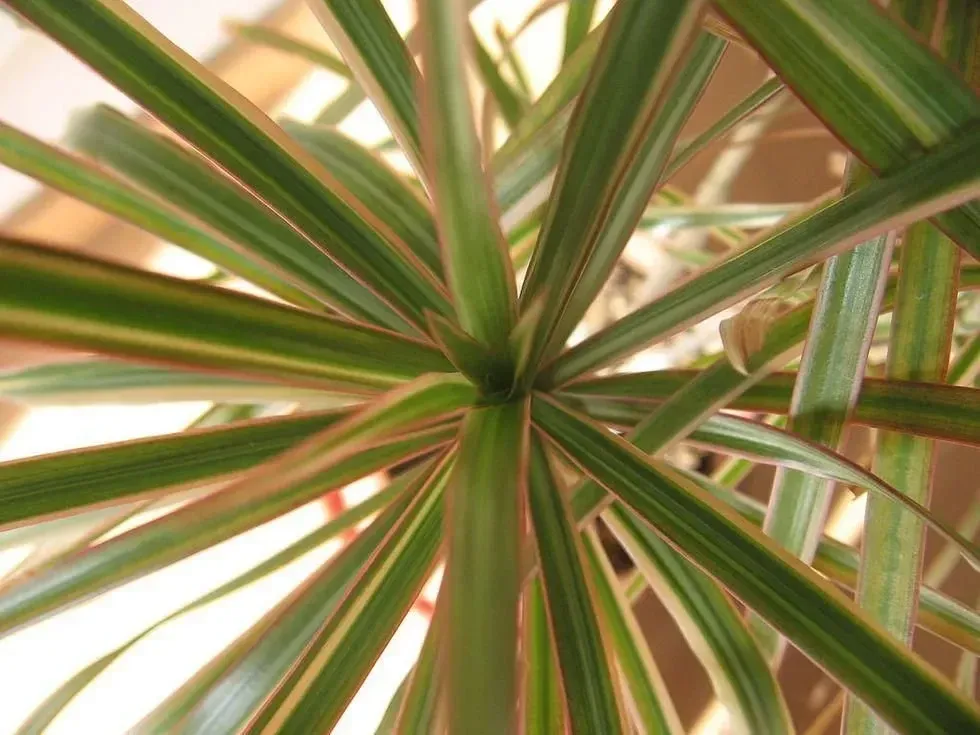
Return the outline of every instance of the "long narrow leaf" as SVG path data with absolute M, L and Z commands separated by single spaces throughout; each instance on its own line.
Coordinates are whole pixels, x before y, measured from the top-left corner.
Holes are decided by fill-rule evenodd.
M 528 404 L 524 401 L 471 410 L 463 422 L 458 459 L 447 496 L 447 539 L 448 555 L 443 594 L 447 594 L 447 624 L 441 686 L 445 698 L 449 731 L 477 735 L 494 735 L 514 731 L 516 722 L 518 606 L 520 583 L 521 524 L 528 459 Z
M 5 336 L 44 342 L 127 357 L 264 377 L 310 385 L 337 385 L 374 391 L 429 371 L 447 370 L 449 364 L 430 346 L 390 333 L 273 304 L 264 300 L 89 259 L 76 254 L 0 239 L 0 332 Z
M 448 458 L 440 465 L 347 591 L 343 600 L 323 623 L 300 658 L 245 729 L 245 733 L 297 733 L 325 732 L 332 729 L 416 598 L 433 567 L 440 545 L 443 519 L 442 494 L 452 460 Z
M 980 444 L 980 421 L 976 419 L 980 406 L 980 390 L 907 381 L 890 381 L 866 378 L 852 420 L 861 424 L 974 445 Z M 660 403 L 699 375 L 700 371 L 670 370 L 612 376 L 569 386 L 569 395 L 581 396 L 583 406 L 594 418 L 621 426 L 633 426 L 648 415 L 651 404 Z M 738 410 L 788 414 L 795 373 L 779 373 L 763 379 L 732 402 L 728 407 Z M 610 400 L 599 396 L 614 396 Z
M 315 309 L 322 308 L 318 300 L 275 273 L 267 264 L 248 257 L 220 238 L 188 221 L 170 206 L 152 198 L 93 166 L 0 122 L 0 162 L 33 178 L 103 210 L 213 263 L 220 268 L 237 275 L 292 303 Z
M 465 0 L 421 0 L 418 4 L 420 22 L 423 28 L 425 73 L 423 86 L 427 125 L 425 144 L 426 159 L 429 165 L 445 266 L 461 326 L 480 343 L 498 351 L 504 348 L 516 318 L 514 276 L 492 205 L 487 181 L 481 165 L 482 155 L 473 120 L 466 71 L 466 50 L 471 40 Z
M 837 450 L 843 438 L 845 426 L 859 393 L 891 257 L 891 243 L 888 236 L 881 236 L 826 261 L 803 355 L 794 388 L 787 430 L 813 442 Z M 832 483 L 810 474 L 779 468 L 774 479 L 764 531 L 785 549 L 810 564 L 832 499 Z M 771 660 L 780 660 L 783 640 L 762 621 L 753 616 L 749 624 Z M 866 173 L 858 170 L 851 173 L 847 188 L 859 186 Z
M 920 589 L 920 606 L 917 621 L 918 625 L 969 651 L 980 652 L 980 613 L 924 584 Z M 830 579 L 851 589 L 856 586 L 860 559 L 858 553 L 851 547 L 836 540 L 823 536 L 818 546 L 812 567 Z M 767 507 L 751 497 L 724 489 L 697 473 L 685 472 L 686 476 L 730 507 L 755 526 L 762 527 Z M 957 559 L 959 555 L 958 549 L 955 553 Z
M 732 717 L 734 731 L 742 733 L 792 733 L 793 729 L 788 708 L 773 674 L 735 607 L 716 583 L 659 537 L 617 502 L 603 516 L 673 618 L 708 674 L 717 695 Z
M 625 356 L 652 341 L 666 337 L 827 254 L 841 252 L 876 235 L 977 196 L 980 191 L 980 174 L 971 162 L 980 156 L 980 131 L 971 131 L 957 140 L 915 160 L 891 176 L 875 182 L 829 204 L 820 204 L 758 239 L 755 245 L 697 276 L 562 354 L 552 365 L 546 378 L 551 384 L 562 384 L 599 366 Z
M 507 125 L 512 128 L 522 117 L 526 106 L 526 102 L 500 73 L 498 63 L 489 53 L 475 32 L 472 39 L 473 52 L 477 68 L 484 86 L 492 98 L 496 106 Z M 492 148 L 492 141 L 484 141 L 484 145 Z
M 230 378 L 223 375 L 101 359 L 49 363 L 0 373 L 0 396 L 32 406 L 59 405 L 91 405 L 100 403 L 139 404 L 179 401 L 220 401 L 225 404 L 253 404 L 263 402 L 283 402 L 304 401 L 328 408 L 331 400 L 341 405 L 357 398 L 317 390 L 254 380 Z
M 340 52 L 359 85 L 370 97 L 418 174 L 425 180 L 425 170 L 422 164 L 420 115 L 417 92 L 420 86 L 419 73 L 411 54 L 397 31 L 380 0 L 310 0 L 309 5 Z
M 573 525 L 560 485 L 549 462 L 543 442 L 536 434 L 532 439 L 528 492 L 530 514 L 537 543 L 540 570 L 548 606 L 565 697 L 568 704 L 569 726 L 573 732 L 600 732 L 612 735 L 626 730 L 609 647 L 593 602 L 593 593 L 584 571 L 582 561 L 584 552 Z
M 544 397 L 536 396 L 533 403 L 533 420 L 586 471 L 623 499 L 638 515 L 749 606 L 761 614 L 809 656 L 895 725 L 923 733 L 967 732 L 980 728 L 980 712 L 967 700 L 949 688 L 942 679 L 861 617 L 856 607 L 800 563 L 784 554 L 771 542 L 708 495 L 672 471 L 653 464 L 623 440 L 570 413 Z
M 886 374 L 891 378 L 941 382 L 945 380 L 952 337 L 959 255 L 955 245 L 927 221 L 908 228 L 903 239 L 895 312 L 892 319 Z M 911 642 L 925 540 L 923 524 L 878 497 L 868 498 L 862 547 L 862 566 L 856 597 L 859 605 L 876 621 L 899 640 Z M 936 457 L 935 443 L 929 439 L 891 432 L 880 433 L 874 467 L 875 473 L 914 501 L 924 505 L 929 503 Z M 848 735 L 883 732 L 887 726 L 861 703 L 848 700 L 844 718 Z
M 647 203 L 680 125 L 662 119 L 671 68 L 683 58 L 696 28 L 702 2 L 651 3 L 640 0 L 626 0 L 615 5 L 587 82 L 573 112 L 557 172 L 553 195 L 522 287 L 521 300 L 523 308 L 543 297 L 543 321 L 532 350 L 530 368 L 533 372 L 547 351 L 551 333 L 581 275 L 582 270 L 591 259 L 615 261 L 641 213 L 631 211 L 638 202 Z M 604 245 L 607 252 L 596 253 L 601 226 L 620 213 L 628 224 L 619 237 Z M 709 73 L 695 80 L 692 93 L 681 96 L 691 106 Z M 609 272 L 602 268 L 589 286 L 597 290 Z M 717 60 L 721 44 L 710 43 L 703 53 Z M 622 82 L 625 72 L 636 82 L 626 86 Z M 619 200 L 621 187 L 626 189 L 625 203 Z M 666 135 L 659 135 L 666 121 Z
M 209 725 L 218 725 L 221 731 L 236 731 L 251 717 L 302 654 L 324 620 L 340 604 L 344 594 L 417 496 L 432 469 L 430 465 L 398 482 L 399 492 L 393 502 L 345 548 L 242 635 L 184 683 L 141 721 L 137 728 L 140 732 L 171 733 L 181 726 L 200 725 L 206 732 Z
M 84 668 L 45 699 L 22 725 L 18 732 L 24 735 L 40 735 L 68 704 L 114 662 L 139 642 L 145 639 L 171 621 L 222 598 L 275 571 L 347 530 L 352 529 L 356 524 L 393 501 L 396 496 L 405 492 L 405 487 L 410 476 L 406 475 L 375 495 L 310 533 L 259 565 L 241 574 L 158 621 L 123 644 Z M 361 551 L 368 549 L 375 531 L 362 533 L 366 538 L 354 543 Z M 167 705 L 161 705 L 156 711 L 167 710 Z M 264 673 L 270 675 L 269 666 Z
M 316 158 L 379 219 L 397 235 L 434 274 L 442 275 L 442 265 L 435 222 L 429 207 L 409 184 L 381 160 L 352 139 L 323 125 L 303 125 L 285 120 L 281 126 Z
M 259 262 L 282 272 L 307 291 L 349 316 L 405 331 L 406 323 L 369 290 L 353 279 L 322 251 L 311 247 L 308 241 L 275 213 L 198 156 L 108 107 L 99 106 L 74 117 L 68 135 L 69 142 L 80 151 L 114 169 L 144 189 L 173 204 L 222 234 Z
M 926 150 L 955 137 L 980 119 L 980 96 L 958 75 L 871 4 L 846 0 L 778 0 L 762 4 L 733 0 L 719 0 L 718 7 L 802 100 L 869 166 L 888 176 Z M 975 201 L 937 217 L 938 223 L 962 246 L 975 256 L 980 255 L 980 205 Z
M 417 661 L 409 675 L 405 695 L 398 712 L 396 732 L 406 735 L 428 735 L 437 729 L 437 717 L 439 713 L 439 690 L 438 679 L 442 637 L 445 631 L 445 622 L 444 617 L 445 599 L 440 596 L 429 622 L 429 627 Z
M 617 667 L 628 688 L 636 719 L 645 733 L 663 733 L 667 735 L 680 735 L 683 729 L 661 673 L 654 662 L 629 602 L 620 588 L 620 582 L 606 557 L 594 532 L 585 532 L 583 536 L 585 552 L 589 565 L 596 604 L 606 622 L 615 652 Z
M 784 89 L 782 82 L 776 78 L 767 80 L 742 100 L 731 107 L 713 124 L 700 134 L 676 147 L 674 152 L 663 173 L 663 179 L 667 180 L 709 144 L 726 133 Z
M 66 5 L 58 0 L 9 0 L 7 4 L 95 69 L 245 185 L 277 211 L 346 269 L 373 289 L 405 318 L 419 326 L 425 308 L 450 315 L 451 309 L 435 277 L 369 215 L 330 175 L 253 105 L 168 40 L 121 0 Z
M 222 478 L 260 463 L 316 432 L 323 430 L 350 416 L 350 411 L 330 411 L 294 417 L 259 419 L 228 427 L 205 428 L 164 437 L 152 437 L 74 451 L 51 454 L 0 464 L 0 526 L 86 509 L 102 504 L 130 501 L 152 491 L 165 489 L 172 490 Z
M 472 402 L 475 394 L 469 385 L 455 378 L 423 379 L 318 433 L 230 486 L 99 545 L 81 556 L 44 568 L 26 579 L 0 589 L 0 630 L 8 631 L 41 614 L 61 609 L 91 594 L 111 588 L 183 558 L 283 514 L 368 473 L 440 446 L 455 435 L 455 425 L 388 438 L 399 430 L 449 415 Z
M 268 27 L 260 25 L 239 23 L 229 24 L 229 30 L 237 36 L 251 43 L 281 51 L 304 59 L 316 65 L 348 80 L 353 80 L 353 74 L 340 58 L 326 50 Z
M 649 200 L 651 191 L 663 178 L 661 171 L 670 148 L 711 78 L 726 47 L 724 42 L 706 33 L 700 33 L 694 40 L 688 53 L 688 60 L 680 69 L 657 103 L 656 113 L 647 120 L 634 149 L 629 152 L 630 161 L 622 171 L 598 231 L 590 233 L 594 240 L 591 253 L 576 277 L 576 282 L 550 339 L 552 350 L 558 350 L 584 315 L 611 273 L 616 261 L 635 230 Z
M 566 707 L 562 691 L 543 588 L 540 578 L 536 578 L 525 590 L 522 643 L 524 654 L 523 722 L 525 735 L 547 735 L 565 731 Z
M 591 25 L 596 8 L 596 0 L 575 0 L 568 3 L 568 15 L 566 21 L 563 55 L 563 60 L 567 60 L 579 46 L 587 34 Z

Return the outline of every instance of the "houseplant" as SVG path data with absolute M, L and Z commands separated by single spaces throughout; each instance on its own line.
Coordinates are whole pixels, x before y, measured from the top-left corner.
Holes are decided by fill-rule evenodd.
M 772 671 L 785 637 L 847 687 L 849 730 L 895 727 L 910 732 L 972 732 L 980 728 L 977 707 L 902 645 L 914 621 L 977 653 L 977 614 L 920 584 L 918 564 L 924 522 L 940 530 L 976 566 L 977 547 L 926 509 L 931 438 L 980 442 L 980 400 L 974 387 L 945 385 L 956 293 L 977 286 L 977 267 L 960 263 L 959 249 L 980 255 L 980 101 L 971 86 L 978 14 L 970 3 L 948 3 L 944 17 L 910 2 L 893 18 L 864 3 L 718 0 L 709 16 L 703 2 L 620 0 L 605 23 L 587 34 L 590 2 L 575 5 L 563 71 L 532 106 L 487 67 L 483 75 L 512 134 L 484 168 L 463 61 L 472 44 L 463 1 L 419 3 L 422 74 L 378 1 L 310 0 L 353 76 L 380 111 L 417 176 L 402 178 L 325 126 L 276 125 L 117 0 L 5 0 L 6 5 L 106 77 L 222 171 L 106 109 L 79 119 L 72 142 L 115 174 L 3 127 L 3 161 L 128 219 L 269 291 L 284 304 L 121 267 L 7 238 L 0 245 L 0 335 L 100 353 L 111 359 L 31 370 L 4 378 L 9 393 L 103 390 L 122 383 L 167 395 L 191 390 L 225 404 L 297 403 L 295 414 L 202 428 L 178 435 L 11 463 L 0 468 L 4 526 L 21 526 L 234 476 L 230 484 L 113 540 L 57 557 L 0 588 L 0 631 L 9 631 L 207 548 L 376 470 L 420 458 L 379 495 L 296 545 L 293 556 L 377 512 L 354 542 L 142 722 L 146 731 L 320 732 L 331 728 L 437 563 L 446 561 L 445 577 L 423 654 L 391 710 L 400 731 L 500 732 L 547 732 L 678 731 L 678 719 L 592 526 L 598 512 L 693 638 L 737 730 L 779 733 L 793 729 Z M 566 348 L 567 340 L 606 280 L 664 177 L 707 141 L 676 139 L 727 43 L 749 43 L 856 156 L 845 192 L 799 213 L 627 317 Z M 632 353 L 760 292 L 726 326 L 726 353 L 698 371 L 595 375 Z M 729 452 L 747 454 L 782 467 L 768 510 L 656 457 L 687 436 Z M 864 560 L 820 537 L 830 478 L 873 492 Z M 885 428 L 872 474 L 835 453 L 847 420 Z M 894 309 L 885 378 L 864 378 L 867 351 L 880 310 Z M 728 405 L 790 415 L 788 431 L 716 412 Z M 55 694 L 49 712 L 113 661 L 111 651 Z M 777 90 L 769 84 L 708 135 L 721 134 Z M 855 605 L 816 571 L 859 589 Z M 721 587 L 754 611 L 746 627 Z M 819 280 L 782 281 L 817 262 Z M 769 375 L 798 357 L 806 343 L 796 376 Z M 936 36 L 945 61 L 916 39 Z M 548 201 L 534 199 L 554 169 Z M 527 266 L 518 297 L 514 261 Z M 892 257 L 894 231 L 904 233 L 899 256 Z M 236 417 L 225 405 L 209 422 Z

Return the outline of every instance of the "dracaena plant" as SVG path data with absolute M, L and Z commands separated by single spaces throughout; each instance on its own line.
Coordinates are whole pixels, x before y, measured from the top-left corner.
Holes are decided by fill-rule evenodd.
M 0 335 L 94 353 L 97 357 L 3 375 L 2 391 L 25 402 L 204 399 L 216 406 L 187 432 L 17 461 L 0 466 L 0 521 L 8 538 L 53 539 L 67 527 L 89 541 L 147 502 L 180 498 L 179 508 L 99 544 L 71 543 L 0 587 L 0 633 L 7 633 L 206 549 L 383 468 L 403 467 L 383 490 L 80 671 L 47 699 L 24 727 L 36 733 L 129 647 L 167 620 L 224 596 L 371 518 L 332 559 L 143 719 L 136 732 L 325 732 L 335 724 L 434 570 L 446 568 L 421 656 L 389 707 L 381 730 L 411 733 L 681 733 L 677 712 L 637 625 L 630 602 L 647 587 L 662 599 L 703 664 L 736 732 L 780 734 L 794 729 L 774 673 L 788 641 L 845 687 L 847 731 L 980 732 L 976 704 L 908 648 L 916 625 L 948 639 L 969 659 L 980 650 L 980 617 L 918 574 L 925 525 L 942 532 L 952 551 L 977 565 L 977 545 L 927 509 L 934 440 L 980 445 L 980 396 L 971 383 L 980 351 L 966 315 L 980 272 L 960 251 L 980 256 L 980 100 L 972 86 L 980 12 L 972 2 L 894 3 L 888 15 L 864 0 L 622 0 L 592 31 L 595 2 L 570 2 L 563 63 L 551 86 L 533 100 L 510 48 L 496 61 L 473 35 L 465 0 L 419 0 L 417 29 L 403 41 L 378 0 L 308 0 L 342 59 L 260 28 L 239 28 L 241 35 L 301 55 L 350 79 L 350 89 L 313 124 L 275 123 L 117 0 L 3 0 L 10 9 L 102 74 L 184 143 L 102 107 L 78 117 L 70 134 L 73 155 L 0 125 L 0 161 L 213 262 L 220 275 L 205 283 L 156 275 L 9 237 L 0 239 Z M 737 227 L 741 210 L 688 208 L 664 182 L 692 156 L 778 95 L 802 100 L 853 154 L 842 190 L 747 240 L 729 226 L 732 251 L 627 316 L 567 346 L 636 229 L 670 217 Z M 678 141 L 679 132 L 729 43 L 755 48 L 776 75 L 697 138 Z M 691 368 L 623 374 L 607 368 L 738 303 L 744 307 L 724 325 L 724 352 Z M 377 107 L 414 173 L 402 175 L 330 127 L 365 95 Z M 863 555 L 821 534 L 834 481 L 871 492 Z M 749 459 L 706 478 L 664 459 L 681 440 Z M 510 135 L 499 148 L 481 145 L 471 108 L 470 64 Z M 837 453 L 844 427 L 852 422 L 881 429 L 870 471 Z M 768 507 L 731 488 L 755 461 L 779 466 Z M 634 561 L 636 576 L 623 584 L 595 531 L 599 517 Z M 891 313 L 886 364 L 871 377 L 867 359 L 880 316 Z M 245 295 L 222 287 L 223 277 L 241 277 L 275 298 Z M 286 403 L 294 411 L 255 419 L 265 405 Z M 787 417 L 753 422 L 724 408 Z

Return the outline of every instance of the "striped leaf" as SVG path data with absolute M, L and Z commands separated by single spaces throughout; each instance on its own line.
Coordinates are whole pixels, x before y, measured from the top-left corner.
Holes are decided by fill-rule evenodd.
M 449 370 L 449 365 L 437 351 L 426 344 L 387 332 L 274 304 L 265 300 L 114 265 L 61 251 L 0 238 L 0 335 L 154 362 L 162 362 L 309 385 L 336 386 L 373 392 L 429 371 Z
M 980 727 L 980 714 L 973 704 L 951 689 L 940 677 L 863 618 L 855 606 L 805 566 L 789 557 L 712 497 L 664 466 L 652 463 L 623 440 L 569 412 L 545 397 L 535 396 L 532 417 L 552 441 L 666 539 L 789 638 L 805 653 L 894 725 L 924 733 L 967 732 Z
M 305 733 L 330 731 L 413 603 L 433 568 L 440 545 L 443 519 L 442 492 L 453 459 L 447 458 L 439 466 L 347 590 L 343 599 L 323 622 L 298 660 L 244 729 L 245 733 Z
M 392 22 L 380 0 L 310 0 L 309 5 L 350 68 L 359 86 L 369 97 L 379 111 L 417 173 L 424 179 L 425 171 L 422 165 L 419 103 L 416 93 L 420 86 L 419 73 L 411 53 Z M 363 100 L 363 92 L 359 91 L 358 97 Z
M 697 276 L 563 353 L 542 378 L 558 386 L 599 366 L 628 355 L 654 340 L 663 339 L 824 256 L 845 250 L 883 232 L 976 197 L 980 191 L 980 175 L 972 163 L 980 154 L 980 132 L 971 131 L 957 140 L 915 160 L 887 178 L 878 180 L 831 203 L 822 203 L 759 237 L 756 244 Z
M 622 707 L 615 679 L 611 652 L 593 601 L 593 591 L 583 568 L 583 551 L 563 496 L 563 490 L 551 466 L 541 439 L 533 436 L 528 485 L 528 502 L 536 540 L 541 573 L 568 710 L 568 720 L 571 731 L 585 733 L 599 732 L 612 734 L 626 731 Z
M 400 435 L 396 432 L 458 411 L 475 398 L 471 386 L 455 378 L 424 379 L 323 430 L 223 490 L 181 507 L 176 511 L 101 544 L 85 554 L 42 569 L 20 582 L 16 580 L 0 589 L 0 630 L 10 630 L 38 615 L 63 608 L 79 600 L 165 566 L 272 519 L 374 471 L 419 454 L 431 451 L 455 437 L 454 425 Z
M 429 206 L 410 185 L 381 159 L 348 137 L 323 125 L 304 125 L 286 120 L 281 123 L 282 127 L 327 168 L 347 190 L 351 192 L 374 215 L 396 234 L 433 273 L 442 276 L 442 265 L 436 226 Z
M 585 552 L 589 565 L 595 602 L 606 622 L 615 653 L 617 668 L 628 689 L 635 718 L 646 733 L 661 733 L 676 735 L 684 732 L 663 678 L 648 650 L 648 646 L 618 579 L 594 532 L 586 531 L 583 535 Z
M 522 695 L 524 731 L 527 735 L 550 735 L 556 732 L 564 732 L 564 724 L 567 718 L 560 677 L 542 584 L 540 578 L 536 578 L 524 591 L 523 633 L 522 644 L 524 653 L 524 686 Z
M 668 610 L 710 678 L 716 694 L 732 718 L 733 730 L 740 733 L 790 733 L 794 731 L 788 708 L 773 674 L 735 607 L 720 587 L 620 504 L 616 503 L 602 515 L 661 601 Z
M 522 307 L 544 297 L 542 322 L 529 365 L 533 372 L 547 353 L 551 333 L 590 260 L 609 261 L 607 268 L 600 268 L 584 288 L 594 295 L 624 245 L 651 193 L 680 126 L 664 114 L 671 67 L 683 59 L 698 25 L 701 2 L 653 3 L 629 0 L 615 6 L 586 84 L 574 110 L 560 160 L 552 197 L 521 291 Z M 621 233 L 598 251 L 600 226 L 621 213 L 624 220 Z M 699 76 L 682 98 L 690 106 L 710 73 Z M 700 52 L 716 61 L 722 44 L 712 42 Z M 682 107 L 679 117 L 682 122 L 689 107 Z M 624 77 L 634 81 L 623 85 Z
M 841 0 L 779 0 L 763 3 L 721 0 L 716 4 L 745 38 L 755 47 L 785 82 L 860 159 L 882 174 L 891 175 L 923 152 L 952 139 L 980 119 L 980 98 L 963 79 L 939 60 L 927 47 L 918 43 L 870 3 Z M 941 227 L 974 257 L 980 255 L 980 205 L 975 201 L 936 217 Z
M 475 735 L 513 732 L 516 725 L 518 606 L 520 590 L 521 531 L 528 456 L 528 405 L 523 401 L 471 410 L 463 421 L 457 461 L 448 492 L 446 517 L 448 556 L 442 594 L 449 595 L 442 681 L 449 731 Z
M 859 394 L 891 257 L 891 243 L 888 236 L 882 236 L 828 260 L 825 264 L 807 339 L 793 393 L 787 430 L 813 442 L 838 450 L 844 434 L 844 428 Z M 792 554 L 810 563 L 829 510 L 833 488 L 831 483 L 813 475 L 782 468 L 777 469 L 764 528 L 766 533 Z M 781 659 L 782 641 L 776 633 L 754 616 L 749 623 L 770 660 Z M 858 169 L 850 174 L 849 188 L 858 186 L 867 173 Z
M 92 67 L 261 198 L 351 274 L 359 278 L 405 318 L 419 326 L 424 309 L 450 314 L 451 308 L 435 277 L 416 260 L 404 244 L 376 229 L 362 205 L 346 195 L 327 172 L 254 106 L 159 33 L 121 0 L 80 4 L 69 9 L 57 0 L 11 0 L 7 4 Z
M 403 331 L 409 329 L 404 321 L 369 290 L 360 284 L 268 207 L 192 152 L 105 106 L 98 106 L 74 118 L 68 134 L 68 141 L 80 151 L 112 168 L 147 191 L 170 202 L 230 240 L 260 265 L 283 273 L 321 301 L 352 317 Z
M 150 733 L 169 733 L 181 727 L 188 731 L 206 732 L 210 726 L 223 731 L 233 731 L 243 726 L 280 682 L 304 651 L 326 617 L 337 609 L 351 585 L 419 493 L 431 470 L 430 465 L 396 483 L 397 493 L 390 506 L 373 521 L 348 545 L 235 641 L 172 693 L 138 724 L 139 731 Z
M 321 302 L 277 273 L 271 265 L 240 251 L 231 243 L 188 220 L 171 206 L 143 193 L 86 162 L 65 153 L 9 126 L 0 123 L 0 163 L 88 203 L 209 261 L 228 272 L 239 276 L 289 302 L 313 309 L 322 309 Z
M 465 0 L 421 0 L 418 4 L 420 22 L 423 28 L 423 58 L 426 70 L 423 88 L 427 125 L 425 152 L 429 167 L 446 272 L 462 328 L 483 345 L 499 352 L 504 349 L 516 318 L 514 276 L 491 200 L 488 184 L 481 165 L 482 153 L 474 125 L 466 69 L 466 51 L 472 39 Z
M 67 705 L 115 661 L 141 641 L 147 638 L 168 623 L 237 591 L 275 571 L 322 545 L 342 532 L 352 529 L 355 525 L 390 503 L 399 495 L 405 493 L 408 475 L 388 484 L 385 489 L 300 539 L 255 567 L 239 575 L 156 622 L 120 646 L 114 649 L 81 670 L 48 696 L 21 726 L 20 733 L 41 735 Z M 352 551 L 341 552 L 348 558 L 364 558 L 379 529 L 391 526 L 383 522 L 377 528 L 361 533 L 352 546 Z M 330 579 L 332 594 L 336 596 L 336 588 L 348 582 L 352 571 L 348 569 L 345 577 L 342 573 Z M 176 693 L 154 711 L 161 714 L 178 698 Z M 262 674 L 272 677 L 272 666 L 267 665 Z M 333 560 L 331 574 L 336 575 L 339 563 Z M 300 646 L 304 639 L 298 634 L 294 640 Z M 188 684 L 179 691 L 183 692 L 192 687 Z M 221 656 L 223 660 L 229 653 L 227 649 Z M 241 643 L 235 643 L 231 648 L 238 649 Z
M 31 406 L 113 404 L 142 404 L 175 401 L 201 401 L 216 400 L 228 404 L 251 404 L 261 402 L 281 402 L 300 401 L 320 406 L 329 406 L 330 401 L 336 401 L 338 406 L 357 398 L 322 391 L 255 380 L 230 378 L 223 375 L 101 359 L 49 363 L 0 373 L 0 396 Z

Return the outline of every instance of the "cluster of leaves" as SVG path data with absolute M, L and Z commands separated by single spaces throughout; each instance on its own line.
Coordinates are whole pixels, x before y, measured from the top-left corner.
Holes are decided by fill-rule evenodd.
M 302 55 L 351 79 L 350 90 L 313 125 L 273 122 L 117 0 L 3 0 L 11 9 L 103 75 L 188 144 L 186 148 L 102 107 L 78 119 L 70 137 L 81 159 L 0 124 L 0 161 L 211 261 L 222 274 L 250 281 L 279 301 L 135 270 L 0 236 L 0 335 L 105 355 L 2 376 L 0 390 L 28 402 L 206 399 L 216 406 L 188 432 L 0 465 L 2 542 L 49 539 L 69 527 L 76 538 L 0 587 L 0 633 L 13 630 L 203 550 L 378 470 L 416 460 L 380 493 L 92 663 L 54 693 L 24 727 L 36 732 L 129 647 L 164 623 L 262 577 L 369 517 L 374 519 L 344 549 L 144 719 L 141 732 L 323 732 L 335 723 L 439 563 L 447 569 L 420 659 L 392 704 L 383 726 L 402 732 L 681 732 L 678 716 L 633 617 L 630 600 L 594 532 L 600 514 L 694 647 L 739 732 L 790 733 L 793 724 L 772 671 L 786 638 L 852 692 L 849 728 L 890 725 L 909 732 L 964 733 L 980 730 L 978 708 L 905 646 L 915 624 L 980 653 L 980 616 L 918 578 L 922 525 L 929 524 L 976 566 L 978 547 L 926 508 L 934 438 L 980 445 L 980 394 L 969 383 L 980 350 L 970 334 L 947 377 L 956 293 L 980 287 L 980 268 L 961 263 L 959 250 L 980 256 L 980 100 L 969 84 L 980 19 L 976 4 L 950 1 L 938 22 L 924 4 L 907 3 L 905 22 L 942 38 L 943 62 L 896 20 L 854 0 L 716 0 L 712 16 L 700 0 L 621 0 L 591 32 L 595 2 L 571 3 L 562 70 L 533 102 L 512 54 L 507 76 L 471 33 L 465 1 L 419 0 L 417 34 L 425 75 L 378 0 L 309 0 L 344 60 L 253 27 L 242 34 Z M 784 88 L 811 107 L 858 159 L 841 194 L 794 214 L 642 308 L 570 348 L 564 347 L 643 219 L 664 217 L 664 181 L 694 154 Z M 705 368 L 596 376 L 599 371 L 816 263 L 822 263 L 813 297 L 749 309 L 728 327 L 728 353 Z M 680 130 L 730 43 L 751 45 L 779 74 L 698 138 L 678 143 Z M 681 439 L 781 467 L 768 509 L 729 488 L 748 463 L 712 481 L 657 458 Z M 872 491 L 877 540 L 858 554 L 820 534 L 833 480 Z M 382 114 L 415 177 L 402 176 L 328 125 L 366 95 Z M 511 136 L 487 157 L 474 126 L 466 71 L 469 52 Z M 848 421 L 884 429 L 874 475 L 835 452 Z M 149 501 L 187 499 L 178 509 L 97 545 L 90 542 Z M 886 377 L 864 378 L 866 360 L 879 314 L 894 309 Z M 786 429 L 717 412 L 727 406 L 789 416 Z M 897 277 L 889 271 L 895 231 L 905 232 Z M 292 414 L 256 419 L 265 404 L 296 404 Z M 753 612 L 747 625 L 724 590 Z M 858 588 L 855 604 L 834 583 Z M 798 372 L 773 373 L 801 356 Z

